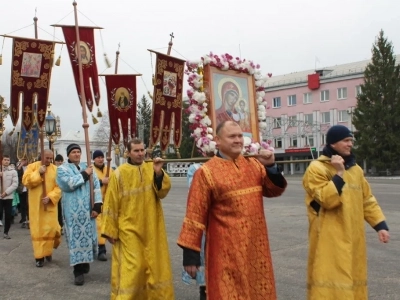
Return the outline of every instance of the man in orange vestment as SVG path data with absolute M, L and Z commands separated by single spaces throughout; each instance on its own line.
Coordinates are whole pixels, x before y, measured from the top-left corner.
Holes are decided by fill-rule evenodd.
M 183 248 L 183 264 L 186 271 L 194 278 L 200 262 L 200 250 L 202 234 L 206 230 L 206 260 L 205 264 L 207 293 L 207 300 L 241 299 L 246 300 L 276 300 L 275 284 L 263 203 L 263 197 L 276 197 L 281 195 L 285 190 L 287 183 L 275 163 L 274 154 L 267 150 L 261 150 L 258 158 L 246 158 L 241 155 L 243 147 L 243 134 L 239 125 L 232 121 L 224 121 L 217 126 L 215 140 L 219 150 L 216 156 L 206 163 L 195 173 L 188 197 L 187 211 L 177 244 Z

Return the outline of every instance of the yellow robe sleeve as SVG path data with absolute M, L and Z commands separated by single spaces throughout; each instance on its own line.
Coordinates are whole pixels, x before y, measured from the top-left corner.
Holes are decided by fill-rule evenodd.
M 119 177 L 118 179 L 119 172 L 115 171 L 110 177 L 105 198 L 106 200 L 103 204 L 101 234 L 109 238 L 118 239 L 119 237 L 118 221 L 119 215 L 120 206 L 119 199 L 120 199 L 119 194 Z
M 385 221 L 385 217 L 376 199 L 372 194 L 372 192 L 369 184 L 365 178 L 364 176 L 363 181 L 363 186 L 362 184 L 364 200 L 363 204 L 364 212 L 364 218 L 367 223 L 372 227 L 376 226 L 377 225 L 383 221 Z
M 22 180 L 23 185 L 30 189 L 34 188 L 41 184 L 43 180 L 39 172 L 38 163 L 28 164 L 27 168 L 24 173 Z
M 162 185 L 160 190 L 158 190 L 155 183 L 154 184 L 155 191 L 158 199 L 162 199 L 166 197 L 171 187 L 171 182 L 170 178 L 167 173 L 163 171 L 164 175 L 163 176 Z
M 332 171 L 326 163 L 315 161 L 310 164 L 303 178 L 303 186 L 307 193 L 306 198 L 306 203 L 308 207 L 313 200 L 317 201 L 324 209 L 334 209 L 342 204 L 342 199 L 338 192 L 336 187 L 332 179 L 335 173 L 333 169 Z

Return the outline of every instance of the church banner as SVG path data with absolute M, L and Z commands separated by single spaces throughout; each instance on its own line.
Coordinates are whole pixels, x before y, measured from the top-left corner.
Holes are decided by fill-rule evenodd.
M 136 77 L 141 75 L 123 75 L 116 74 L 114 75 L 104 75 L 107 89 L 108 107 L 110 126 L 112 138 L 115 144 L 119 144 L 122 131 L 123 141 L 126 148 L 129 139 L 136 136 L 137 93 L 136 88 Z M 119 121 L 122 125 L 120 130 Z
M 182 134 L 182 95 L 184 71 L 184 67 L 185 61 L 177 58 L 149 50 L 157 54 L 153 99 L 152 123 L 151 127 L 150 146 L 153 146 L 160 142 L 161 151 L 166 151 L 171 142 L 176 148 L 180 147 Z M 173 137 L 170 136 L 173 129 Z
M 36 117 L 35 117 L 33 125 L 28 132 L 24 127 L 25 126 L 21 126 L 21 131 L 18 136 L 17 155 L 18 159 L 27 158 L 30 162 L 34 161 L 38 159 L 39 151 L 39 129 Z M 34 114 L 36 114 L 36 105 L 33 106 Z
M 87 106 L 91 113 L 95 102 L 98 107 L 100 100 L 100 93 L 97 67 L 95 54 L 94 33 L 94 27 L 79 27 L 79 46 L 77 45 L 76 32 L 75 26 L 64 25 L 60 25 L 63 31 L 71 63 L 78 95 L 80 99 L 81 97 L 79 74 L 78 54 L 81 58 L 85 97 Z
M 54 54 L 54 43 L 50 41 L 22 38 L 13 38 L 13 55 L 11 83 L 10 116 L 13 124 L 15 127 L 19 119 L 20 111 L 20 101 L 22 98 L 22 126 L 27 132 L 32 128 L 34 121 L 34 111 L 33 107 L 35 102 L 37 103 L 38 119 L 39 126 L 43 126 L 44 124 L 47 107 L 49 89 L 52 66 L 52 61 Z

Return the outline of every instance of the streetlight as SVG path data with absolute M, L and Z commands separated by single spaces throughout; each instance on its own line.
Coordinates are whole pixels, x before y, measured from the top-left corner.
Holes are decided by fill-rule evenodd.
M 53 150 L 52 149 L 52 143 L 54 143 L 57 139 L 57 138 L 61 136 L 60 122 L 60 118 L 57 116 L 56 118 L 54 115 L 51 111 L 51 103 L 48 103 L 48 111 L 47 115 L 45 119 L 45 129 L 46 137 L 49 141 L 49 149 Z

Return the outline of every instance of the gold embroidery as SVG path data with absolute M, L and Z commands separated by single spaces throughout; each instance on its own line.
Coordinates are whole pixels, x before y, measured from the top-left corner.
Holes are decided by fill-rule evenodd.
M 51 58 L 51 54 L 53 49 L 53 44 L 47 45 L 49 44 L 39 44 L 39 48 L 40 52 L 44 53 L 43 54 L 43 57 L 47 60 L 49 60 Z
M 14 70 L 13 69 L 12 81 L 12 85 L 15 86 L 19 86 L 23 87 L 25 83 L 25 81 L 20 77 L 20 73 L 18 71 Z
M 34 84 L 34 87 L 37 88 L 48 88 L 48 73 L 43 73 L 40 77 L 40 79 L 37 79 Z
M 14 56 L 20 57 L 18 56 L 22 55 L 23 51 L 27 50 L 28 46 L 29 48 L 29 43 L 25 41 L 20 42 L 13 40 L 15 41 Z

